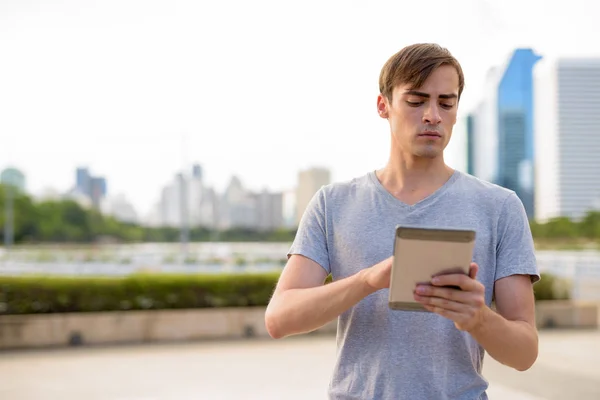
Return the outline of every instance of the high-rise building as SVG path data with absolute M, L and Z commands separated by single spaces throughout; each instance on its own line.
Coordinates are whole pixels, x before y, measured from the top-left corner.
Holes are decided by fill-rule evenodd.
M 292 189 L 293 190 L 287 190 L 283 192 L 282 199 L 282 203 L 283 225 L 284 227 L 290 229 L 296 227 L 296 191 Z
M 201 210 L 201 205 L 204 200 L 204 195 L 205 189 L 201 177 L 201 173 L 197 174 L 195 167 L 192 172 L 192 176 L 188 178 L 186 177 L 187 207 L 188 222 L 191 227 L 206 226 L 205 221 L 202 221 Z
M 299 172 L 298 177 L 298 183 L 296 195 L 296 223 L 299 223 L 304 213 L 306 208 L 313 197 L 321 187 L 329 184 L 331 179 L 330 171 L 328 169 L 315 167 L 305 170 Z
M 101 203 L 102 199 L 104 199 L 106 195 L 106 179 L 99 177 L 91 177 L 91 187 L 89 195 L 90 198 L 94 207 L 99 208 Z
M 182 193 L 181 180 L 178 175 L 162 189 L 160 203 L 160 221 L 162 226 L 175 227 L 180 227 L 182 220 L 181 198 Z
M 193 178 L 198 180 L 202 180 L 203 176 L 203 172 L 202 167 L 198 164 L 194 164 L 192 168 L 192 176 Z
M 535 117 L 534 127 L 535 137 L 535 218 L 542 221 L 557 217 L 582 218 L 589 210 L 600 209 L 600 116 L 600 58 L 544 59 L 534 69 Z
M 10 167 L 12 168 L 7 168 L 3 170 L 0 174 L 0 184 L 5 185 L 9 185 L 15 188 L 21 192 L 25 192 L 26 186 L 26 181 L 25 176 L 20 170 Z
M 88 168 L 83 168 L 81 167 L 76 169 L 76 190 L 84 195 L 91 196 L 91 182 L 92 178 L 89 172 Z
M 72 191 L 71 195 L 78 197 L 87 197 L 93 206 L 98 209 L 101 208 L 101 201 L 107 197 L 107 186 L 106 179 L 103 177 L 92 176 L 88 168 L 80 167 L 76 169 L 76 178 L 75 187 Z
M 261 193 L 257 194 L 257 226 L 258 230 L 267 231 L 278 229 L 284 226 L 283 217 L 283 193 L 271 193 L 264 189 Z
M 474 137 L 474 118 L 472 114 L 468 114 L 465 118 L 466 132 L 466 143 L 466 172 L 469 174 L 474 175 L 475 171 L 475 167 L 474 162 L 475 157 L 474 152 L 475 152 L 474 145 L 475 138 Z
M 488 72 L 483 87 L 483 96 L 477 107 L 473 110 L 472 117 L 472 127 L 471 144 L 472 152 L 470 153 L 472 157 L 472 174 L 485 181 L 492 182 L 496 181 L 498 166 L 498 159 L 497 155 L 498 151 L 498 109 L 497 105 L 498 87 L 502 75 L 503 67 L 493 67 Z
M 101 191 L 100 192 L 103 198 L 107 196 L 107 186 L 106 179 L 103 177 L 96 177 L 98 178 L 94 178 L 98 181 L 97 183 L 100 187 Z
M 222 200 L 219 205 L 219 227 L 222 229 L 242 228 L 253 229 L 257 227 L 257 198 L 248 191 L 244 187 L 241 181 L 237 176 L 233 176 L 230 181 L 222 197 Z
M 466 173 L 467 167 L 467 156 L 468 158 L 467 148 L 468 132 L 467 128 L 468 117 L 462 116 L 457 118 L 456 124 L 454 126 L 452 132 L 452 136 L 445 150 L 445 154 L 444 156 L 445 162 L 453 168 Z
M 210 187 L 203 187 L 202 198 L 200 205 L 200 225 L 212 229 L 218 229 L 219 225 L 220 208 L 219 196 L 215 189 Z
M 202 180 L 202 170 L 198 164 L 192 168 L 191 175 L 179 172 L 162 190 L 161 196 L 156 209 L 155 224 L 174 227 L 186 226 L 192 228 L 200 227 L 211 228 L 216 228 L 220 217 L 218 210 L 225 212 L 225 207 L 219 208 L 219 201 L 217 193 L 211 188 L 207 187 Z
M 534 115 L 533 102 L 533 67 L 542 58 L 530 49 L 516 49 L 512 55 L 504 71 L 498 87 L 498 163 L 496 183 L 511 190 L 515 191 L 523 203 L 528 216 L 533 219 L 534 213 L 534 173 L 533 169 L 534 161 L 534 145 L 533 122 Z
M 127 223 L 134 223 L 138 222 L 138 216 L 133 206 L 124 195 L 121 194 L 119 195 L 104 199 L 101 203 L 101 209 L 103 214 L 113 216 L 117 220 Z
M 468 121 L 468 134 L 467 169 L 472 175 L 515 191 L 523 203 L 530 219 L 534 216 L 534 144 L 533 121 L 534 116 L 533 93 L 533 68 L 541 58 L 530 48 L 521 48 L 513 51 L 502 65 L 490 69 L 486 78 L 482 99 Z

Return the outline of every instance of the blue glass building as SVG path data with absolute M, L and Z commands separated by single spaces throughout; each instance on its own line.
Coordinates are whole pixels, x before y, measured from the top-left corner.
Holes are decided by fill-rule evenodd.
M 515 191 L 524 204 L 528 216 L 533 219 L 534 213 L 534 165 L 533 98 L 533 66 L 542 58 L 530 49 L 515 49 L 505 69 L 499 84 L 497 97 L 498 147 L 498 163 L 496 183 L 502 186 Z
M 467 155 L 466 165 L 466 169 L 468 174 L 475 175 L 475 149 L 474 126 L 474 116 L 470 113 L 466 118 L 467 147 L 466 155 Z
M 107 183 L 105 178 L 103 177 L 92 176 L 87 168 L 80 167 L 76 169 L 76 190 L 88 197 L 92 202 L 95 207 L 99 207 L 101 199 L 107 196 Z
M 91 190 L 92 178 L 87 168 L 76 168 L 76 188 L 82 193 L 88 196 L 92 195 L 91 194 Z

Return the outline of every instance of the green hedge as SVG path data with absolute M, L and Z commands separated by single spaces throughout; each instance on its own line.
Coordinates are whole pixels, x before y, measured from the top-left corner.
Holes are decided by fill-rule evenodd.
M 534 284 L 534 292 L 536 300 L 566 300 L 570 298 L 570 282 L 565 279 L 559 278 L 549 274 L 541 274 L 541 280 Z
M 86 277 L 69 278 L 63 277 L 0 277 L 0 314 L 61 313 L 130 310 L 168 309 L 253 306 L 260 306 L 268 304 L 279 274 L 183 275 L 146 275 L 132 275 L 124 278 Z
M 279 273 L 257 274 L 187 275 L 145 274 L 133 275 L 124 278 L 116 277 L 0 277 L 0 314 L 34 314 L 159 309 L 178 309 L 224 307 L 263 306 L 267 305 L 279 277 Z M 541 281 L 534 286 L 537 300 L 565 298 L 564 292 L 558 290 L 557 280 L 545 274 Z

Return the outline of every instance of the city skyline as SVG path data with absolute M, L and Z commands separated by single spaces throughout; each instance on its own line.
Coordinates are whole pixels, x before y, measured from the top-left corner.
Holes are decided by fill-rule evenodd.
M 107 182 L 105 177 L 93 175 L 88 167 L 80 166 L 75 167 L 72 185 L 62 191 L 54 190 L 39 194 L 28 192 L 26 182 L 28 178 L 17 169 L 10 167 L 0 171 L 3 178 L 2 184 L 17 184 L 22 191 L 38 201 L 57 200 L 72 200 L 85 208 L 96 208 L 106 215 L 110 215 L 123 222 L 138 223 L 147 226 L 166 226 L 179 227 L 183 216 L 181 195 L 185 192 L 187 207 L 185 212 L 187 224 L 212 228 L 226 229 L 232 227 L 247 227 L 263 229 L 294 226 L 298 221 L 297 213 L 302 214 L 309 201 L 321 186 L 331 183 L 329 170 L 316 165 L 297 172 L 296 180 L 289 189 L 281 191 L 273 191 L 264 186 L 258 190 L 250 188 L 235 174 L 222 184 L 223 190 L 217 190 L 204 180 L 204 167 L 195 162 L 188 170 L 173 171 L 172 179 L 157 189 L 158 199 L 148 212 L 140 212 L 123 193 L 111 194 L 106 192 Z M 92 188 L 93 182 L 102 182 L 103 191 L 99 192 Z M 249 226 L 247 213 L 260 215 L 250 216 Z M 274 207 L 278 212 L 268 211 Z M 312 183 L 306 184 L 307 177 Z
M 159 190 L 175 173 L 196 160 L 206 168 L 206 181 L 221 190 L 233 174 L 254 190 L 291 190 L 298 171 L 316 164 L 330 169 L 333 181 L 346 180 L 383 166 L 388 157 L 389 133 L 387 123 L 376 115 L 377 78 L 384 61 L 401 47 L 414 42 L 433 41 L 448 47 L 463 65 L 467 83 L 458 113 L 466 116 L 482 97 L 487 69 L 502 62 L 515 47 L 530 47 L 544 56 L 597 55 L 594 39 L 600 35 L 600 29 L 584 0 L 556 3 L 466 0 L 459 5 L 435 0 L 429 4 L 434 10 L 426 30 L 417 18 L 403 19 L 400 27 L 397 15 L 417 15 L 423 6 L 387 1 L 370 5 L 344 2 L 282 4 L 275 2 L 200 3 L 184 0 L 169 2 L 154 1 L 101 2 L 67 0 L 59 4 L 34 0 L 26 3 L 8 0 L 0 4 L 0 48 L 5 60 L 0 66 L 1 135 L 0 168 L 16 166 L 28 177 L 28 190 L 35 194 L 50 186 L 62 192 L 72 184 L 72 171 L 78 166 L 86 166 L 108 180 L 110 194 L 123 194 L 144 214 L 158 199 Z M 462 163 L 462 157 L 453 150 L 455 137 L 447 154 L 451 165 Z
M 76 173 L 78 169 L 84 169 L 92 171 L 103 178 L 109 187 L 106 191 L 107 197 L 125 197 L 134 207 L 139 215 L 151 214 L 156 204 L 160 199 L 161 188 L 184 170 L 191 172 L 196 164 L 201 166 L 207 184 L 214 187 L 216 191 L 220 193 L 224 192 L 231 179 L 235 177 L 239 178 L 249 190 L 257 192 L 264 190 L 275 192 L 284 192 L 294 191 L 298 172 L 312 168 L 324 168 L 330 171 L 332 181 L 349 180 L 366 173 L 373 169 L 380 168 L 384 165 L 381 157 L 378 163 L 372 164 L 372 168 L 356 169 L 349 172 L 341 170 L 341 168 L 331 167 L 329 163 L 303 164 L 298 169 L 289 171 L 289 180 L 271 182 L 267 175 L 264 180 L 244 173 L 242 167 L 238 170 L 228 169 L 229 176 L 225 172 L 217 173 L 211 171 L 202 163 L 198 161 L 193 161 L 186 165 L 180 167 L 176 165 L 170 170 L 162 170 L 162 175 L 166 179 L 152 184 L 153 194 L 142 202 L 135 198 L 135 179 L 129 180 L 125 187 L 114 184 L 114 176 L 94 167 L 95 163 L 76 163 L 68 166 L 66 175 L 54 176 L 55 180 L 40 183 L 35 175 L 44 171 L 28 169 L 14 163 L 0 163 L 0 171 L 11 168 L 21 171 L 27 178 L 26 191 L 34 197 L 42 197 L 49 194 L 64 193 L 77 189 Z M 445 156 L 448 163 L 458 169 L 466 171 L 466 142 L 462 132 L 461 119 L 459 119 L 452 139 L 447 148 Z M 220 177 L 225 179 L 219 181 L 214 177 Z M 37 182 L 35 186 L 31 185 L 30 181 Z
M 462 156 L 456 168 L 515 191 L 523 202 L 529 217 L 544 220 L 554 217 L 581 217 L 587 212 L 600 207 L 600 189 L 593 175 L 583 180 L 579 178 L 594 169 L 596 159 L 591 140 L 597 140 L 600 136 L 590 137 L 586 134 L 583 146 L 564 148 L 566 138 L 580 133 L 577 124 L 565 123 L 563 108 L 568 104 L 570 122 L 593 118 L 585 113 L 587 101 L 580 94 L 600 84 L 600 57 L 578 58 L 545 58 L 531 49 L 516 48 L 505 63 L 491 70 L 486 93 L 476 111 L 458 119 L 453 138 L 453 152 Z M 259 201 L 260 193 L 278 195 L 278 210 L 287 209 L 284 193 L 294 191 L 289 187 L 274 193 L 264 184 L 261 190 L 247 189 L 236 173 L 221 185 L 229 185 L 216 197 L 212 187 L 208 187 L 203 183 L 204 169 L 200 164 L 194 163 L 185 171 L 176 171 L 174 180 L 193 178 L 200 183 L 199 192 L 194 195 L 197 200 L 187 200 L 195 207 L 200 207 L 198 201 L 207 195 L 215 202 L 229 203 L 237 217 L 223 215 L 217 218 L 240 219 L 242 226 L 249 223 L 246 214 L 255 212 L 256 207 L 266 211 L 271 200 L 263 199 L 261 206 L 249 204 Z M 299 170 L 296 186 L 296 224 L 302 215 L 303 209 L 320 186 L 331 183 L 331 170 L 314 165 L 311 169 Z M 98 208 L 98 202 L 93 200 L 94 193 L 106 195 L 106 181 L 103 177 L 91 175 L 87 166 L 77 166 L 74 189 L 68 191 L 87 195 Z M 177 198 L 181 189 L 171 183 L 163 188 L 159 208 L 171 208 L 171 223 L 159 222 L 157 226 L 178 226 L 181 213 L 178 209 L 181 202 Z M 2 171 L 3 180 L 14 182 L 23 189 L 25 177 L 19 170 L 9 168 Z M 172 192 L 170 206 L 164 203 L 166 189 Z M 274 226 L 282 226 L 285 218 L 280 214 Z M 568 170 L 572 177 L 566 181 L 560 179 Z M 555 69 L 550 75 L 545 65 L 552 65 Z M 563 90 L 558 92 L 558 75 Z M 213 217 L 203 217 L 212 223 L 216 223 Z M 557 151 L 564 153 L 558 163 Z M 559 208 L 562 200 L 570 205 Z M 147 215 L 139 221 L 148 224 Z M 128 201 L 122 195 L 121 206 Z M 570 186 L 570 190 L 560 189 L 564 185 Z M 231 197 L 232 184 L 236 193 Z M 582 161 L 586 156 L 587 160 L 583 167 Z M 95 182 L 98 189 L 91 189 Z

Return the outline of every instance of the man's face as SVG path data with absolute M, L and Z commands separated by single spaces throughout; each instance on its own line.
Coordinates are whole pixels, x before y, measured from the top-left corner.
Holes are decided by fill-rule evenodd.
M 413 88 L 408 85 L 400 85 L 394 88 L 391 102 L 386 98 L 380 95 L 377 101 L 378 111 L 381 117 L 389 120 L 394 147 L 407 155 L 420 158 L 433 158 L 441 156 L 450 139 L 457 115 L 459 82 L 458 73 L 454 67 L 447 65 L 442 65 L 433 72 L 420 88 Z

